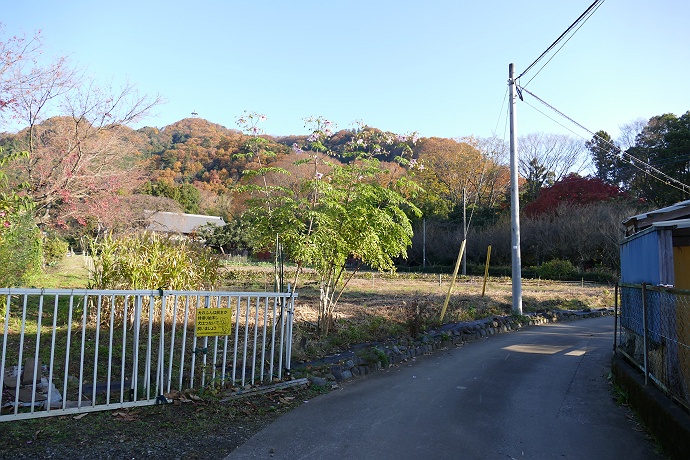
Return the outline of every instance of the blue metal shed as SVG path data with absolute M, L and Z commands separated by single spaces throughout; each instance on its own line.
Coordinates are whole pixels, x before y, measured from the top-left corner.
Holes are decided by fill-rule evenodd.
M 648 229 L 627 238 L 620 245 L 621 263 L 621 282 L 625 284 L 640 284 L 645 283 L 655 285 L 674 285 L 672 230 L 668 228 L 661 228 L 653 226 Z
M 685 284 L 685 272 L 688 267 L 684 267 L 688 251 L 683 252 L 682 248 L 690 247 L 690 199 L 667 207 L 630 217 L 623 222 L 626 229 L 625 238 L 620 245 L 621 269 L 621 282 L 625 284 L 640 284 L 645 283 L 653 285 L 675 286 L 681 278 Z M 679 286 L 685 290 L 689 287 Z

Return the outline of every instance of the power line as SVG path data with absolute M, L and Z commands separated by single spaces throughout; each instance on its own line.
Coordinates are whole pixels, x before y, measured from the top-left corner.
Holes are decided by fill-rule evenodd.
M 610 147 L 609 154 L 612 150 L 621 152 L 620 159 L 647 175 L 685 193 L 690 192 L 690 186 L 687 185 L 668 175 L 651 165 L 636 157 L 622 150 L 609 141 L 596 134 L 540 98 L 533 93 L 522 87 L 521 90 L 530 95 L 542 104 L 552 110 L 578 127 Z
M 614 157 L 638 170 L 644 174 L 669 186 L 686 193 L 688 192 L 688 186 L 677 180 L 671 177 L 640 159 L 631 155 L 626 152 L 621 150 L 618 146 L 596 134 L 594 134 L 594 138 L 609 146 L 609 149 L 605 152 L 608 154 L 613 154 Z M 620 153 L 620 157 L 615 154 Z M 680 184 L 676 186 L 674 183 Z
M 506 100 L 507 100 L 508 94 L 508 88 L 506 88 L 501 108 L 499 112 L 499 117 L 498 115 L 496 126 L 494 130 L 494 134 L 496 134 L 501 118 L 502 118 Z
M 574 36 L 579 30 L 586 22 L 596 11 L 603 3 L 606 0 L 602 0 L 602 2 L 594 8 L 591 12 L 581 23 L 577 28 L 559 48 L 553 54 L 548 60 L 535 74 L 524 86 L 526 87 L 531 81 L 535 79 L 539 74 L 551 61 L 560 51 Z
M 528 72 L 545 56 L 554 48 L 555 48 L 562 39 L 581 22 L 585 22 L 591 15 L 590 10 L 592 13 L 596 10 L 595 6 L 601 2 L 606 0 L 595 0 L 579 18 L 572 24 L 531 64 L 515 79 L 517 81 Z M 579 26 L 573 34 L 579 30 Z M 561 47 L 556 53 L 560 51 Z

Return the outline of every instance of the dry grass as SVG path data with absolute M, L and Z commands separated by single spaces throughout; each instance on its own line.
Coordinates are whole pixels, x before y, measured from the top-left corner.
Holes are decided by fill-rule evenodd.
M 339 302 L 336 318 L 345 319 L 359 316 L 363 311 L 372 314 L 382 314 L 388 310 L 420 304 L 431 314 L 435 308 L 439 313 L 447 295 L 450 284 L 450 275 L 418 274 L 395 274 L 363 273 L 350 281 Z M 522 283 L 523 297 L 523 312 L 533 312 L 538 310 L 559 308 L 566 309 L 597 308 L 613 305 L 613 287 L 588 283 L 580 283 L 525 279 Z M 512 306 L 512 284 L 510 278 L 490 278 L 487 282 L 484 296 L 482 296 L 483 279 L 479 277 L 459 277 L 452 289 L 446 321 L 468 320 L 467 312 L 510 313 Z M 310 312 L 318 298 L 318 287 L 316 281 L 308 280 L 296 289 L 299 295 L 298 307 L 305 310 L 297 313 L 305 321 L 316 321 Z
M 375 272 L 361 272 L 351 280 L 339 301 L 335 317 L 335 326 L 331 336 L 325 339 L 318 337 L 316 324 L 318 307 L 318 284 L 313 273 L 308 272 L 301 275 L 297 285 L 298 296 L 295 315 L 295 357 L 305 360 L 331 353 L 355 343 L 383 340 L 391 336 L 414 335 L 436 324 L 450 285 L 450 275 L 406 273 L 386 274 Z M 444 322 L 466 321 L 501 314 L 510 314 L 512 309 L 512 286 L 510 278 L 490 278 L 482 297 L 483 278 L 479 277 L 459 277 L 453 288 Z M 554 309 L 594 309 L 613 305 L 613 287 L 605 285 L 523 279 L 523 312 Z M 256 266 L 228 266 L 222 290 L 251 291 L 273 290 L 274 269 L 270 265 Z M 83 256 L 66 257 L 57 267 L 48 268 L 43 287 L 86 287 L 88 273 Z M 294 282 L 294 272 L 289 267 L 285 273 L 285 281 Z
M 295 343 L 299 344 L 293 352 L 296 358 L 307 360 L 337 351 L 355 343 L 384 340 L 392 336 L 414 336 L 437 324 L 450 284 L 450 275 L 416 274 L 383 274 L 370 272 L 360 274 L 350 281 L 339 302 L 335 317 L 335 326 L 331 335 L 326 339 L 318 337 L 316 324 L 319 298 L 317 282 L 307 276 L 304 283 L 297 288 Z M 576 283 L 539 280 L 523 280 L 523 313 L 560 309 L 568 310 L 594 309 L 613 305 L 613 287 L 588 283 Z M 512 283 L 510 278 L 489 278 L 482 297 L 483 281 L 482 277 L 460 277 L 453 287 L 444 322 L 468 321 L 495 315 L 512 314 Z

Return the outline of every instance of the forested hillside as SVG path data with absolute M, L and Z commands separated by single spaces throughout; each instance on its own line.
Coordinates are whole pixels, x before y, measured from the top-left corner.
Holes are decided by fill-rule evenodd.
M 354 249 L 358 238 L 370 238 L 362 248 L 347 250 L 367 252 L 390 245 L 394 250 L 375 256 L 375 266 L 395 252 L 397 265 L 450 266 L 465 235 L 469 263 L 482 263 L 489 243 L 493 246 L 492 261 L 498 265 L 510 262 L 509 182 L 508 147 L 505 139 L 468 137 L 456 138 L 420 137 L 415 133 L 391 133 L 363 123 L 342 130 L 323 116 L 305 118 L 305 132 L 277 138 L 262 130 L 268 115 L 245 111 L 235 115 L 235 126 L 227 127 L 198 117 L 186 118 L 167 126 L 133 129 L 161 99 L 139 95 L 134 86 L 105 87 L 83 77 L 62 58 L 46 68 L 36 65 L 40 46 L 29 48 L 16 37 L 0 44 L 0 128 L 10 120 L 21 129 L 0 134 L 0 216 L 4 218 L 6 248 L 23 234 L 63 240 L 80 250 L 86 241 L 110 231 L 125 232 L 143 227 L 145 210 L 178 211 L 221 216 L 228 224 L 222 229 L 205 229 L 200 236 L 206 243 L 223 252 L 259 252 L 269 250 L 278 232 L 288 239 L 290 232 L 303 249 L 296 259 L 313 260 L 311 237 L 324 225 L 323 243 L 339 242 Z M 532 133 L 518 139 L 523 263 L 534 267 L 558 259 L 580 268 L 617 269 L 621 219 L 648 209 L 690 198 L 690 111 L 680 116 L 665 114 L 623 125 L 618 141 L 602 130 L 588 141 L 560 134 Z M 400 253 L 399 241 L 387 240 L 387 229 L 393 229 L 412 245 Z M 27 257 L 35 257 L 31 237 L 26 244 Z
M 5 155 L 15 155 L 31 146 L 32 156 L 13 161 L 8 170 L 14 186 L 25 184 L 36 202 L 40 223 L 75 242 L 75 235 L 109 229 L 125 230 L 141 225 L 144 210 L 171 210 L 222 216 L 228 223 L 228 234 L 217 243 L 229 250 L 247 249 L 249 242 L 236 231 L 247 226 L 242 220 L 247 200 L 258 192 L 247 185 L 296 186 L 296 179 L 310 168 L 298 163 L 303 153 L 323 155 L 336 165 L 360 161 L 363 155 L 378 160 L 387 173 L 376 180 L 387 187 L 402 178 L 410 182 L 406 194 L 422 212 L 422 219 L 412 216 L 415 232 L 407 264 L 450 265 L 462 238 L 463 212 L 469 235 L 468 254 L 471 262 L 480 263 L 488 244 L 494 245 L 494 260 L 500 264 L 509 262 L 508 189 L 507 147 L 498 139 L 473 139 L 421 138 L 392 134 L 365 125 L 330 133 L 319 147 L 309 143 L 309 134 L 279 137 L 252 131 L 258 124 L 242 129 L 228 128 L 200 118 L 187 118 L 162 128 L 146 127 L 135 130 L 122 126 L 98 130 L 93 126 L 76 136 L 70 118 L 53 117 L 15 134 L 5 133 L 0 139 Z M 569 260 L 575 265 L 597 263 L 616 268 L 615 245 L 618 220 L 651 204 L 634 186 L 634 180 L 607 179 L 599 160 L 597 174 L 587 177 L 572 172 L 557 179 L 553 171 L 574 158 L 571 150 L 558 148 L 565 140 L 556 136 L 542 136 L 540 141 L 531 140 L 532 158 L 523 158 L 522 203 L 524 211 L 523 258 L 534 266 L 554 258 Z M 69 168 L 71 158 L 68 146 L 81 143 L 81 169 Z M 601 238 L 577 240 L 578 235 L 590 235 L 599 231 Z M 584 145 L 574 155 L 586 163 Z M 605 230 L 601 218 L 594 222 L 585 217 L 604 214 Z M 588 141 L 590 150 L 603 148 Z M 421 241 L 424 222 L 426 241 Z M 656 194 L 654 202 L 664 204 Z

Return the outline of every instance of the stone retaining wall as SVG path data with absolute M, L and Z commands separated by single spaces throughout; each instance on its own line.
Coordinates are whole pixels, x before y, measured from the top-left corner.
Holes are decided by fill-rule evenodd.
M 331 385 L 369 374 L 387 367 L 405 362 L 418 356 L 430 354 L 437 350 L 502 333 L 517 330 L 524 327 L 555 322 L 570 321 L 585 318 L 605 316 L 614 314 L 613 308 L 604 308 L 596 310 L 582 310 L 578 311 L 564 310 L 547 311 L 518 316 L 497 316 L 475 321 L 446 324 L 427 332 L 417 339 L 406 338 L 392 339 L 386 342 L 365 346 L 355 347 L 351 350 L 319 360 L 291 366 L 294 377 L 308 377 L 312 384 L 322 386 Z

